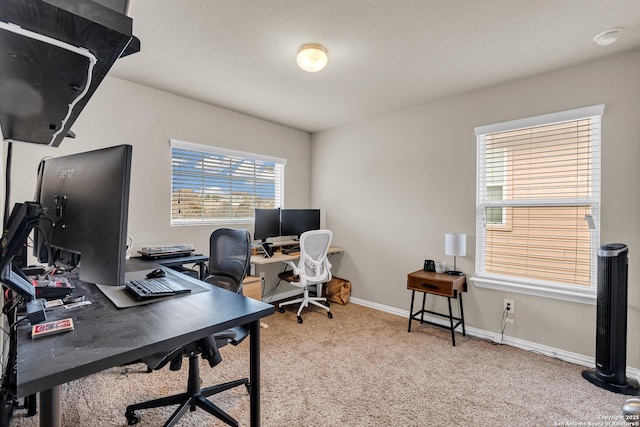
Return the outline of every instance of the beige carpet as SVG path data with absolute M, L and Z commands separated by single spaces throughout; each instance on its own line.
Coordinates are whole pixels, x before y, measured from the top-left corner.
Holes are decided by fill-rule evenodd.
M 546 426 L 569 425 L 623 425 L 620 407 L 627 397 L 596 388 L 581 377 L 583 367 L 506 346 L 495 345 L 476 338 L 458 336 L 452 348 L 448 330 L 413 322 L 412 333 L 407 333 L 407 319 L 353 304 L 342 306 L 333 304 L 334 319 L 330 319 L 316 307 L 303 312 L 304 324 L 298 325 L 292 308 L 265 319 L 269 327 L 262 330 L 262 426 Z M 134 371 L 142 365 L 111 369 L 63 386 L 64 426 L 126 426 L 124 414 L 126 405 L 185 390 L 186 365 L 177 373 L 166 369 L 148 374 Z M 239 346 L 227 346 L 222 349 L 224 362 L 213 369 L 201 363 L 202 380 L 206 386 L 248 375 L 248 339 Z M 244 426 L 249 425 L 249 398 L 243 387 L 216 396 L 215 402 L 237 419 Z M 179 426 L 215 426 L 224 425 L 201 410 L 186 413 Z M 142 410 L 140 426 L 161 426 L 174 409 Z M 14 414 L 11 427 L 37 426 L 37 417 L 25 418 L 23 410 Z

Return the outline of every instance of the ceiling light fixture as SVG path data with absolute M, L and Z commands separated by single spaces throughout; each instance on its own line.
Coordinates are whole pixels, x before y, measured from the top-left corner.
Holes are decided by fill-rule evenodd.
M 307 43 L 300 46 L 296 59 L 297 65 L 303 70 L 309 72 L 318 72 L 325 68 L 328 61 L 327 50 L 322 45 L 315 43 Z
M 603 46 L 609 45 L 615 42 L 622 33 L 624 29 L 620 28 L 615 28 L 613 29 L 607 30 L 595 36 L 593 40 L 597 44 Z

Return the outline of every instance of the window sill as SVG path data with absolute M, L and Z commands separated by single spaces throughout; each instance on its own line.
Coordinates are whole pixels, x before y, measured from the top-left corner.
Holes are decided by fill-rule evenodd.
M 476 287 L 499 290 L 562 300 L 585 304 L 596 305 L 597 291 L 595 288 L 585 288 L 573 286 L 566 286 L 550 284 L 541 285 L 532 283 L 513 281 L 509 281 L 501 278 L 476 276 L 469 278 Z
M 198 219 L 190 219 L 172 220 L 170 224 L 172 226 L 217 226 L 228 225 L 249 224 L 253 224 L 253 219 L 241 218 L 222 218 L 218 219 L 210 219 L 206 220 Z

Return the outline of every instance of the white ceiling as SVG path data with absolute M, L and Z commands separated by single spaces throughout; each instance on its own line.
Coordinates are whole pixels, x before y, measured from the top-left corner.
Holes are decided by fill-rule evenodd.
M 210 0 L 129 0 L 129 15 L 133 20 L 134 33 L 141 41 L 141 52 L 116 61 L 110 75 L 306 131 L 316 132 L 445 97 L 631 50 L 640 48 L 640 0 Z M 295 58 L 299 45 L 307 42 L 319 42 L 327 48 L 330 62 L 324 72 L 306 73 L 297 68 Z M 596 34 L 615 27 L 624 27 L 624 32 L 617 42 L 608 46 L 597 46 L 592 39 Z

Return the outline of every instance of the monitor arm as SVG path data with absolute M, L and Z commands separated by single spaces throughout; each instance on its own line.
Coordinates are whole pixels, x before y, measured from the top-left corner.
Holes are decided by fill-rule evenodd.
M 1 244 L 2 251 L 0 258 L 0 280 L 11 290 L 25 297 L 29 301 L 35 299 L 35 289 L 23 274 L 16 273 L 12 266 L 12 261 L 25 243 L 34 226 L 43 214 L 43 210 L 40 204 L 35 202 L 16 203 L 7 223 L 7 227 L 3 232 Z

